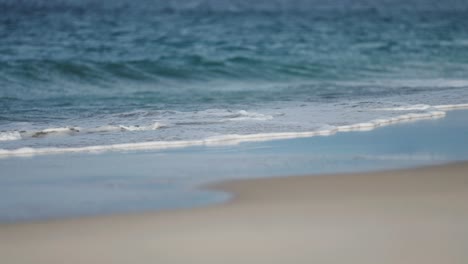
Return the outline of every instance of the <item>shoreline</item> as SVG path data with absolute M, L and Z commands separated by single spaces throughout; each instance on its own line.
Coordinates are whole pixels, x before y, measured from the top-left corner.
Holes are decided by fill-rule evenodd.
M 25 222 L 102 215 L 149 212 L 182 208 L 200 207 L 223 202 L 230 198 L 226 193 L 197 188 L 210 183 L 240 179 L 279 177 L 286 175 L 316 175 L 390 170 L 435 165 L 468 160 L 467 122 L 468 110 L 450 112 L 446 118 L 401 124 L 364 132 L 337 133 L 337 135 L 240 144 L 235 146 L 213 147 L 195 147 L 177 150 L 127 153 L 50 155 L 25 158 L 0 159 L 2 174 L 0 178 L 0 223 Z
M 449 164 L 410 169 L 375 172 L 316 176 L 301 176 L 261 179 L 235 180 L 207 186 L 211 189 L 229 191 L 236 196 L 227 203 L 200 208 L 137 214 L 101 216 L 31 223 L 0 224 L 0 254 L 2 260 L 9 263 L 62 263 L 65 258 L 71 263 L 126 263 L 130 261 L 169 263 L 282 263 L 289 261 L 296 263 L 326 262 L 335 263 L 463 263 L 468 260 L 468 254 L 464 248 L 468 241 L 468 206 L 465 202 L 468 197 L 468 161 Z
M 406 113 L 387 117 L 377 118 L 352 124 L 322 128 L 311 131 L 293 132 L 268 132 L 253 134 L 229 134 L 218 136 L 214 136 L 202 139 L 167 141 L 152 141 L 103 145 L 98 145 L 74 147 L 42 147 L 38 148 L 28 147 L 24 147 L 13 149 L 4 149 L 0 148 L 0 158 L 29 157 L 48 155 L 53 155 L 75 153 L 85 153 L 98 154 L 107 152 L 126 151 L 141 151 L 175 149 L 202 146 L 208 147 L 213 146 L 223 146 L 236 145 L 248 142 L 256 142 L 314 137 L 319 136 L 330 136 L 338 133 L 362 131 L 370 131 L 385 126 L 401 124 L 407 122 L 415 122 L 425 120 L 444 118 L 448 111 L 468 110 L 468 102 L 463 104 L 443 105 L 435 105 L 428 108 L 418 105 L 406 109 L 403 107 L 392 109 L 375 109 L 378 111 L 385 111 L 408 112 Z M 82 130 L 82 128 L 67 127 L 63 128 L 52 128 L 41 131 L 37 131 L 34 133 L 42 133 L 45 135 L 49 133 L 70 133 Z M 22 139 L 18 131 L 7 131 L 5 137 L 6 141 L 12 140 L 14 141 Z M 13 132 L 18 134 L 20 138 L 10 136 Z

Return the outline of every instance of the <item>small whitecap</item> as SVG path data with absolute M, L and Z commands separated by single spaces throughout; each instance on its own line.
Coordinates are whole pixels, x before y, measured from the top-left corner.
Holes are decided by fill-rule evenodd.
M 20 133 L 17 131 L 8 131 L 4 132 L 0 132 L 0 141 L 7 141 L 20 140 L 22 138 Z

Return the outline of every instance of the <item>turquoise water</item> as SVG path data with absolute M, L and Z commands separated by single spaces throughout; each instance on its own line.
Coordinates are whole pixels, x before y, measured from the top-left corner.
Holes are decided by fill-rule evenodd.
M 468 103 L 468 3 L 454 0 L 442 4 L 437 1 L 228 1 L 94 1 L 19 1 L 0 0 L 0 154 L 5 155 L 49 153 L 59 150 L 88 151 L 92 148 L 106 150 L 117 144 L 141 144 L 147 142 L 184 142 L 188 145 L 207 140 L 280 133 L 301 133 L 334 129 L 381 119 L 389 119 L 411 113 L 424 114 L 428 117 L 441 117 L 442 105 L 456 105 Z

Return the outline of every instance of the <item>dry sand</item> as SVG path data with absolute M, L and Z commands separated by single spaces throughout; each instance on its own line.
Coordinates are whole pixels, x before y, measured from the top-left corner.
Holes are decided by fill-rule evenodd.
M 218 263 L 308 263 L 330 264 L 334 263 L 359 264 L 405 263 L 410 264 L 468 264 L 468 163 L 456 164 L 418 169 L 363 174 L 296 177 L 236 181 L 221 184 L 214 187 L 232 192 L 237 195 L 234 200 L 226 204 L 196 209 L 132 215 L 96 217 L 35 223 L 5 224 L 0 225 L 0 263 L 11 264 L 22 263 L 47 264 L 100 263 Z

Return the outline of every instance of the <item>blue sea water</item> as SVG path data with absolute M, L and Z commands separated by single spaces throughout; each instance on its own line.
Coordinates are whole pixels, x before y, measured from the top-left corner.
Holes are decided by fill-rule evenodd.
M 401 0 L 269 1 L 226 0 L 216 1 L 189 0 L 167 1 L 124 0 L 114 1 L 77 1 L 0 0 L 0 154 L 4 156 L 55 152 L 136 149 L 192 145 L 215 144 L 226 141 L 299 136 L 348 130 L 365 129 L 407 119 L 441 117 L 447 109 L 467 106 L 468 96 L 468 5 L 466 1 Z

